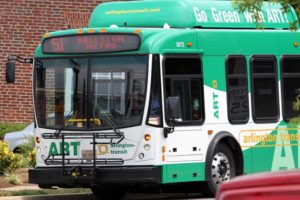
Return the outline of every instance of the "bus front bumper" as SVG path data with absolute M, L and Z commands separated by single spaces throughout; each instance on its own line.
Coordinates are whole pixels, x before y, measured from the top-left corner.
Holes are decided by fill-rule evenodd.
M 95 173 L 93 173 L 93 168 L 80 168 L 80 172 L 79 175 L 74 172 L 69 175 L 63 175 L 63 171 L 61 167 L 41 167 L 29 170 L 29 183 L 39 184 L 42 187 L 49 187 L 53 186 L 64 187 L 88 187 L 94 184 L 157 184 L 161 184 L 161 167 L 155 166 L 142 166 L 128 167 L 122 166 L 124 167 L 105 167 L 96 169 Z M 65 173 L 68 169 L 67 167 Z

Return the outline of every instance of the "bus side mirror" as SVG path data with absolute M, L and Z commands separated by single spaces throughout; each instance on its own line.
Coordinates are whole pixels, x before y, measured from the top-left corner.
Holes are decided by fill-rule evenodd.
M 7 63 L 6 64 L 6 82 L 9 83 L 14 83 L 15 81 L 15 63 L 16 61 L 22 63 L 32 64 L 33 62 L 33 58 L 24 58 L 20 56 L 16 55 L 9 55 L 7 59 L 8 59 Z
M 15 61 L 13 60 L 8 60 L 6 64 L 6 82 L 9 83 L 14 83 L 15 81 Z

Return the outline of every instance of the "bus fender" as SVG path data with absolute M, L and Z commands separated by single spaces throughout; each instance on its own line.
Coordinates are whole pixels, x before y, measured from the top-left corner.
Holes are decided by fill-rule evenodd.
M 244 172 L 244 161 L 241 147 L 237 140 L 235 139 L 233 135 L 228 132 L 223 131 L 215 135 L 215 136 L 210 143 L 208 148 L 207 151 L 206 157 L 206 161 L 210 159 L 209 158 L 213 157 L 213 154 L 215 147 L 221 143 L 222 143 L 226 144 L 231 150 L 234 156 L 234 158 L 236 165 L 236 175 L 242 175 Z

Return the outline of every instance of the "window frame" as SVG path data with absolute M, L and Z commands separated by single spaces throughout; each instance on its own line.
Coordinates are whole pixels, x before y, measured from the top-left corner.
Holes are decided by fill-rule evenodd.
M 116 54 L 114 55 L 72 55 L 64 56 L 44 57 L 40 57 L 34 58 L 33 71 L 34 76 L 33 77 L 33 91 L 34 105 L 34 109 L 37 109 L 35 113 L 37 124 L 40 128 L 53 129 L 62 128 L 60 127 L 52 126 L 48 126 L 41 123 L 40 113 L 38 113 L 42 111 L 38 108 L 37 97 L 37 87 L 38 87 L 37 83 L 36 70 L 37 70 L 36 63 L 40 60 L 48 60 L 61 59 L 80 58 L 84 58 L 88 59 L 88 69 L 87 75 L 91 77 L 91 60 L 98 58 L 106 57 L 107 58 L 123 57 L 130 56 L 147 56 L 147 60 L 145 64 L 145 86 L 144 84 L 145 89 L 144 94 L 145 98 L 144 101 L 143 106 L 141 109 L 143 113 L 139 122 L 133 125 L 118 127 L 121 129 L 135 127 L 143 125 L 146 103 L 147 100 L 146 97 L 148 87 L 149 73 L 148 74 L 149 67 L 149 63 L 150 55 L 152 54 Z M 97 131 L 110 130 L 108 129 L 92 129 L 87 127 L 85 128 L 80 129 L 80 130 L 76 128 L 70 128 L 66 129 L 64 126 L 62 130 L 71 131 L 86 131 L 90 130 Z M 87 94 L 90 95 L 90 93 L 88 90 L 91 90 L 91 86 L 87 85 Z M 92 84 L 91 81 L 87 81 L 88 84 Z M 88 115 L 91 112 L 87 112 Z M 90 123 L 89 120 L 88 123 Z
M 163 117 L 162 98 L 162 90 L 161 73 L 160 55 L 158 54 L 153 54 L 152 57 L 151 77 L 150 91 L 149 100 L 148 110 L 147 112 L 146 125 L 154 127 L 163 127 Z M 150 116 L 151 111 L 152 97 L 154 94 L 156 89 L 158 89 L 157 94 L 158 92 L 158 100 L 160 104 L 159 113 L 159 125 L 152 124 L 149 122 Z M 160 77 L 155 76 L 154 71 L 155 73 L 156 69 L 159 76 Z M 159 80 L 159 83 L 153 82 L 156 80 L 154 79 Z M 154 87 L 156 86 L 157 88 Z
M 172 126 L 172 125 L 176 126 L 196 126 L 203 125 L 205 121 L 205 107 L 204 88 L 203 67 L 202 57 L 199 55 L 191 55 L 193 54 L 187 55 L 182 55 L 178 54 L 176 55 L 167 55 L 163 57 L 162 65 L 163 75 L 163 81 L 164 101 L 164 106 L 165 104 L 164 110 L 165 116 L 164 114 L 164 119 L 167 125 Z M 192 120 L 184 121 L 181 123 L 176 122 L 173 124 L 171 124 L 169 120 L 166 111 L 167 113 L 166 102 L 166 97 L 167 99 L 166 92 L 167 88 L 166 87 L 166 78 L 170 78 L 172 83 L 175 80 L 189 80 L 190 83 L 193 78 L 199 78 L 199 74 L 194 75 L 196 74 L 175 75 L 166 75 L 166 60 L 169 59 L 191 59 L 195 58 L 199 60 L 199 66 L 201 71 L 200 78 L 201 82 L 200 91 L 200 95 L 201 100 L 200 104 L 201 112 L 201 120 Z
M 248 75 L 247 60 L 245 56 L 243 55 L 229 55 L 226 57 L 225 64 L 225 68 L 226 84 L 227 102 L 227 114 L 228 120 L 230 124 L 244 124 L 248 123 L 250 117 L 249 100 L 249 96 Z M 230 100 L 229 102 L 230 93 L 229 88 L 230 90 L 229 82 L 230 78 L 245 78 L 246 80 L 246 87 L 247 93 L 246 97 L 247 103 L 247 116 L 245 119 L 239 120 L 235 120 L 231 119 L 229 108 L 230 108 L 230 104 L 229 106 Z M 246 73 L 242 75 L 240 74 L 229 75 L 229 59 L 233 59 L 231 58 L 242 58 L 244 61 L 245 65 L 244 65 Z
M 251 90 L 251 96 L 252 118 L 255 123 L 274 123 L 278 122 L 280 117 L 279 98 L 278 76 L 278 69 L 277 60 L 275 55 L 252 55 L 250 59 L 250 70 Z M 275 79 L 275 88 L 276 94 L 275 98 L 276 108 L 276 116 L 266 117 L 257 117 L 256 115 L 256 111 L 255 109 L 256 105 L 254 93 L 254 79 L 258 79 L 257 78 L 261 79 L 264 78 L 271 78 Z M 272 67 L 273 66 L 274 71 L 273 73 L 267 72 L 269 73 L 254 73 L 254 60 L 272 61 L 273 63 Z
M 281 91 L 281 98 L 282 114 L 283 120 L 288 123 L 291 118 L 287 118 L 286 112 L 285 101 L 285 94 L 284 83 L 283 79 L 288 78 L 300 78 L 300 70 L 299 73 L 284 73 L 283 64 L 284 59 L 289 58 L 298 58 L 300 61 L 300 54 L 296 54 L 292 55 L 282 55 L 280 58 L 280 79 L 281 85 L 280 83 Z

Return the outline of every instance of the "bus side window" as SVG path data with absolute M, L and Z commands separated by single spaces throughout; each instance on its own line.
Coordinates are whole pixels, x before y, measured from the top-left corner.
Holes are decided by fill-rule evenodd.
M 169 119 L 170 116 L 166 115 L 166 120 L 168 124 L 171 121 L 178 125 L 201 124 L 204 122 L 204 107 L 203 88 L 202 67 L 202 63 L 200 57 L 166 57 L 164 64 L 164 72 L 165 94 L 165 101 L 166 109 L 168 108 L 167 101 L 168 97 L 174 98 L 178 99 L 180 108 L 174 119 Z M 167 114 L 168 110 L 166 110 Z
M 243 124 L 248 122 L 249 118 L 249 105 L 248 94 L 247 71 L 246 60 L 245 56 L 239 55 L 231 55 L 227 57 L 226 64 L 226 70 L 227 92 L 228 115 L 228 119 L 231 124 Z
M 251 59 L 251 83 L 252 89 L 251 87 L 252 108 L 253 118 L 254 122 L 259 123 L 273 123 L 278 121 L 279 117 L 279 99 L 278 94 L 277 71 L 277 67 L 276 60 L 275 56 L 270 55 L 266 56 L 262 55 L 254 55 Z
M 300 71 L 300 55 L 286 55 L 281 57 L 281 77 L 282 99 L 283 115 L 283 119 L 287 122 L 299 116 L 300 114 L 300 109 L 299 111 L 300 105 Z

